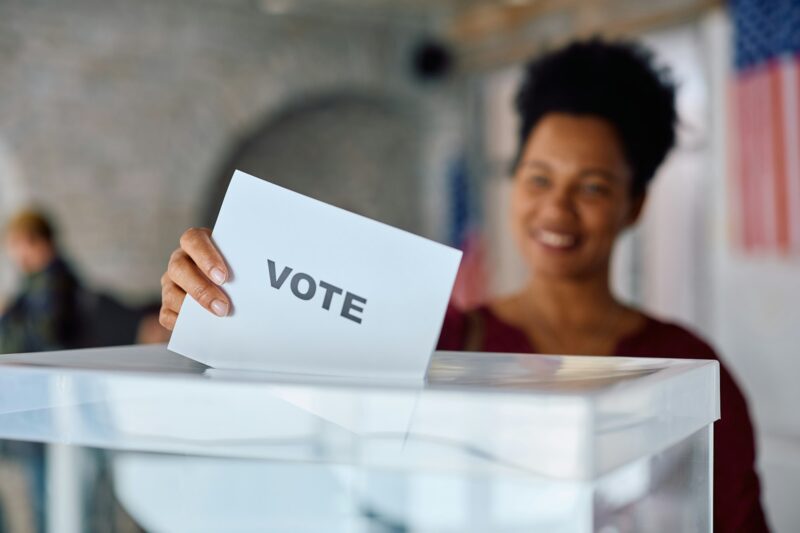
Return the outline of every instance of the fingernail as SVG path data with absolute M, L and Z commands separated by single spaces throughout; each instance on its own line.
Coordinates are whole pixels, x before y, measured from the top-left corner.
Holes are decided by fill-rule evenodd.
M 213 300 L 211 304 L 211 308 L 216 315 L 222 317 L 227 316 L 228 312 L 228 304 L 220 300 Z
M 210 275 L 212 279 L 216 284 L 221 285 L 225 282 L 225 275 L 223 271 L 215 267 L 210 271 Z

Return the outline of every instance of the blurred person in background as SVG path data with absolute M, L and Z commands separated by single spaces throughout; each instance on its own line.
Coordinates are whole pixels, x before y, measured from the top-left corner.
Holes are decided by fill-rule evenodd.
M 81 323 L 79 311 L 79 297 L 81 285 L 70 267 L 60 254 L 56 242 L 55 228 L 51 221 L 40 211 L 29 209 L 14 215 L 7 224 L 4 233 L 6 251 L 15 267 L 22 275 L 21 288 L 0 316 L 0 353 L 18 353 L 64 349 L 76 347 L 81 343 Z
M 610 261 L 617 237 L 636 222 L 643 209 L 649 183 L 676 141 L 675 87 L 667 71 L 655 67 L 650 52 L 635 43 L 592 40 L 575 43 L 530 62 L 516 100 L 520 123 L 518 155 L 512 178 L 510 221 L 513 235 L 530 272 L 529 282 L 519 293 L 495 299 L 471 311 L 448 309 L 437 348 L 445 350 L 701 359 L 719 359 L 711 347 L 687 329 L 654 318 L 616 298 L 610 287 Z M 714 426 L 714 527 L 718 532 L 768 532 L 760 500 L 760 484 L 755 469 L 754 435 L 745 397 L 724 364 L 720 363 L 721 419 Z M 221 317 L 228 314 L 231 304 L 221 287 L 229 276 L 227 265 L 212 242 L 208 228 L 186 230 L 162 278 L 161 323 L 171 330 L 187 292 L 205 308 Z

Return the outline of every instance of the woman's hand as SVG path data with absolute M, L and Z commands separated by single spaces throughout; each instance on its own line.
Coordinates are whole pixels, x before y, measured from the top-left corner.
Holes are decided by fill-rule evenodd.
M 167 269 L 161 279 L 162 291 L 162 304 L 159 316 L 160 324 L 171 331 L 174 327 L 178 314 L 187 292 L 202 306 L 218 316 L 226 316 L 230 309 L 230 303 L 226 295 L 219 286 L 223 285 L 230 275 L 224 260 L 210 239 L 211 231 L 207 228 L 190 228 L 184 232 L 180 239 L 180 246 L 171 254 Z

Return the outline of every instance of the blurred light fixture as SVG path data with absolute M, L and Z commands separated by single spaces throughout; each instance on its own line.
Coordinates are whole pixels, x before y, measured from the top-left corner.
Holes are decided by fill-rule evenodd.
M 290 13 L 294 9 L 293 0 L 260 0 L 259 5 L 260 9 L 265 12 L 272 15 L 284 15 Z

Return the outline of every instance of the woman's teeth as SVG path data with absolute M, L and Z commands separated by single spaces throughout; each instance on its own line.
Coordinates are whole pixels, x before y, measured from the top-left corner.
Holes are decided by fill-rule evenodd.
M 576 236 L 544 230 L 539 230 L 537 233 L 538 240 L 548 246 L 558 248 L 568 248 L 574 245 L 577 241 Z

